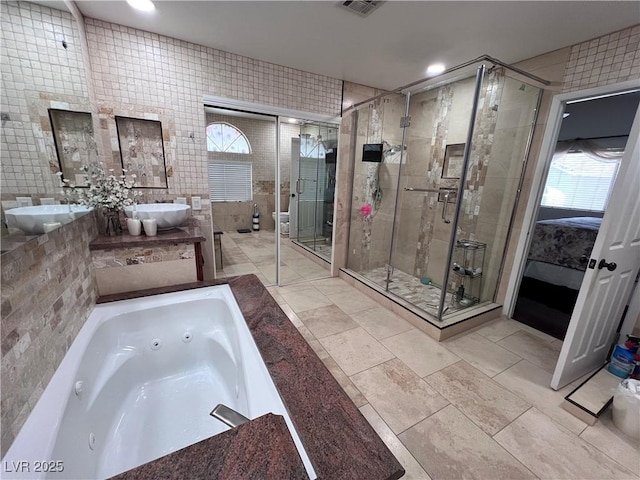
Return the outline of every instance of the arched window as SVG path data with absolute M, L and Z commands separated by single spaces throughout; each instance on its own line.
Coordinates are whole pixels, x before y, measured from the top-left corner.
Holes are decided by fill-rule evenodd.
M 214 122 L 206 127 L 207 150 L 211 152 L 224 152 L 244 154 L 251 154 L 251 147 L 249 141 L 242 131 L 236 127 L 226 122 Z

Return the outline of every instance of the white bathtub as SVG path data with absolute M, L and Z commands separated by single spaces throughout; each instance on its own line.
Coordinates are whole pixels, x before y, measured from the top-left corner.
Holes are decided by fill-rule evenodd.
M 284 416 L 310 478 L 317 478 L 314 471 L 256 346 L 228 285 L 217 286 L 118 302 L 96 306 L 67 353 L 3 461 L 3 478 L 107 478 L 227 430 L 227 426 L 208 414 L 220 402 L 252 419 L 270 412 Z M 34 471 L 38 470 L 54 470 L 47 473 Z

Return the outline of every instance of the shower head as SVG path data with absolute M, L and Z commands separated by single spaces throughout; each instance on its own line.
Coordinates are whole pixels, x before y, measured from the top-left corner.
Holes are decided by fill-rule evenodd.
M 394 154 L 404 150 L 406 150 L 406 145 L 396 144 L 398 145 L 392 145 L 387 142 L 383 140 L 383 144 L 387 147 L 384 151 L 385 154 Z

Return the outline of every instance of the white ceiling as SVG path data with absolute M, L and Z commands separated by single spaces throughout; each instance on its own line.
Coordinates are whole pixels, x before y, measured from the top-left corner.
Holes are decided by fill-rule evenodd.
M 78 0 L 77 4 L 84 15 L 173 37 L 289 67 L 372 86 L 389 89 L 425 77 L 425 67 L 436 61 L 451 67 L 486 53 L 508 63 L 525 59 L 640 23 L 640 3 L 635 1 L 409 1 L 389 0 L 365 19 L 340 7 L 333 1 L 156 1 L 156 11 L 150 14 L 135 11 L 123 1 L 86 1 Z

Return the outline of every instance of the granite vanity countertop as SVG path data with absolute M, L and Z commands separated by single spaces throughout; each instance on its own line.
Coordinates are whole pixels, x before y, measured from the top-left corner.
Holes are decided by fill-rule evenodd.
M 109 250 L 121 248 L 137 247 L 141 246 L 146 247 L 161 245 L 181 243 L 191 243 L 202 242 L 206 240 L 199 227 L 191 226 L 185 226 L 183 227 L 178 227 L 168 230 L 158 230 L 157 235 L 149 237 L 143 234 L 138 236 L 133 236 L 126 233 L 121 235 L 111 236 L 98 236 L 89 245 L 90 250 Z
M 404 474 L 403 468 L 350 399 L 255 275 L 232 277 L 228 282 L 252 334 L 259 350 L 309 456 L 319 479 L 334 480 L 396 480 Z M 136 468 L 115 478 L 121 479 L 172 478 L 207 479 L 266 479 L 307 478 L 306 473 L 298 473 L 290 454 L 284 438 L 276 438 L 271 441 L 273 420 L 261 420 L 270 416 L 265 416 Z M 99 298 L 98 303 L 225 283 L 224 281 L 195 283 Z M 232 458 L 248 463 L 234 475 L 227 475 L 224 465 Z M 261 470 L 274 463 L 282 464 L 283 471 Z M 237 432 L 235 436 L 217 439 L 230 432 Z M 240 434 L 246 428 L 251 428 L 251 434 Z M 178 472 L 172 465 L 184 465 Z M 287 431 L 281 435 L 292 441 Z M 257 450 L 260 454 L 242 455 Z

